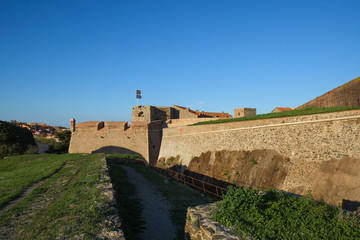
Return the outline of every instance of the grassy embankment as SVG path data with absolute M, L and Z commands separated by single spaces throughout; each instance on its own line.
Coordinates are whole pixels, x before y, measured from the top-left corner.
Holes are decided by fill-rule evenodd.
M 214 213 L 213 219 L 227 226 L 232 227 L 239 236 L 244 237 L 251 237 L 251 239 L 360 239 L 360 210 L 356 212 L 346 212 L 340 209 L 321 203 L 315 202 L 310 195 L 305 198 L 299 198 L 291 196 L 283 192 L 270 189 L 260 194 L 255 190 L 248 188 L 247 189 L 230 187 L 223 200 L 217 204 L 217 208 Z
M 101 159 L 105 156 L 101 154 L 86 155 L 74 154 L 65 154 L 61 155 L 24 155 L 11 157 L 0 160 L 0 208 L 3 208 L 10 201 L 16 198 L 30 186 L 44 178 L 44 182 L 11 208 L 3 212 L 0 216 L 0 228 L 3 235 L 9 234 L 17 239 L 55 239 L 56 237 L 71 238 L 77 235 L 81 235 L 86 239 L 93 239 L 101 227 L 101 223 L 107 213 L 98 207 L 109 203 L 101 194 L 97 187 L 101 180 L 100 176 L 104 175 L 104 170 L 101 166 Z
M 287 117 L 297 116 L 308 115 L 325 113 L 336 112 L 352 110 L 360 109 L 360 107 L 328 107 L 324 108 L 310 107 L 312 108 L 301 109 L 282 112 L 275 113 L 261 114 L 253 116 L 244 117 L 238 118 L 225 119 L 221 119 L 210 121 L 199 122 L 192 125 L 200 125 L 211 124 L 224 123 L 231 122 L 246 121 L 264 119 L 278 118 Z
M 168 179 L 140 163 L 129 163 L 125 165 L 133 168 L 140 173 L 149 181 L 153 184 L 157 191 L 163 195 L 171 204 L 171 210 L 170 215 L 173 222 L 176 227 L 177 233 L 177 239 L 184 239 L 184 230 L 186 218 L 187 207 L 199 205 L 215 201 L 213 199 L 205 197 L 201 194 L 183 186 L 183 185 L 172 179 Z M 122 226 L 127 240 L 136 239 L 136 231 L 141 231 L 142 227 L 141 212 L 141 204 L 140 200 L 136 198 L 136 192 L 134 186 L 129 183 L 126 178 L 126 172 L 122 169 L 113 165 L 110 168 L 110 173 L 116 193 L 120 215 L 123 219 L 123 224 Z

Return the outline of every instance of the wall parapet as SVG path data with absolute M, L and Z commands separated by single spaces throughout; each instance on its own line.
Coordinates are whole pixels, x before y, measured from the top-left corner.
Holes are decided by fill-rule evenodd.
M 158 162 L 167 166 L 179 165 L 195 173 L 226 181 L 231 178 L 232 180 L 241 179 L 245 185 L 263 186 L 270 185 L 279 189 L 305 196 L 309 190 L 313 191 L 314 198 L 336 206 L 345 201 L 355 201 L 360 202 L 360 174 L 356 173 L 360 159 L 360 110 L 353 110 L 341 112 L 252 121 L 202 125 L 163 129 L 163 137 Z
M 163 138 L 179 135 L 194 134 L 208 133 L 240 130 L 260 128 L 265 128 L 281 126 L 285 126 L 324 122 L 331 121 L 341 121 L 355 119 L 360 119 L 360 110 L 353 110 L 340 112 L 318 114 L 301 116 L 287 117 L 281 118 L 263 119 L 247 121 L 232 122 L 202 125 L 186 126 L 168 129 L 164 129 Z

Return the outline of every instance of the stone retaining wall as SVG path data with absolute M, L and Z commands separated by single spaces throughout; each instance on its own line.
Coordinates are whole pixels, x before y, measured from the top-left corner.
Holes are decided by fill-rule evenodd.
M 188 240 L 238 240 L 242 239 L 234 234 L 231 229 L 221 225 L 217 222 L 211 219 L 212 209 L 215 207 L 216 203 L 212 203 L 210 204 L 202 205 L 194 207 L 189 207 L 187 213 L 186 223 L 185 228 L 185 238 Z
M 260 179 L 267 174 L 266 180 L 281 173 L 281 181 L 275 187 L 282 190 L 302 195 L 306 195 L 310 189 L 315 198 L 337 206 L 346 200 L 360 202 L 360 110 L 340 112 L 272 119 L 184 127 L 164 129 L 163 136 L 158 163 L 163 164 L 159 167 L 167 166 L 171 167 L 175 164 L 187 167 L 192 165 L 200 166 L 191 170 L 202 175 L 210 176 L 225 181 L 236 179 L 235 174 L 241 173 L 244 179 Z M 216 175 L 213 171 L 221 168 L 221 175 Z M 273 166 L 272 172 L 267 171 L 269 166 Z M 247 159 L 250 155 L 255 158 Z M 252 181 L 244 184 L 252 184 Z M 172 161 L 172 165 L 167 164 Z
M 105 222 L 101 223 L 102 227 L 102 231 L 97 235 L 97 239 L 116 240 L 125 240 L 124 234 L 121 228 L 121 222 L 119 218 L 119 214 L 116 205 L 116 201 L 114 192 L 112 184 L 110 178 L 106 161 L 105 156 L 101 162 L 102 170 L 103 170 L 100 176 L 100 183 L 97 187 L 104 196 L 108 203 L 109 204 L 103 204 L 99 203 L 99 209 L 103 212 L 112 212 L 112 214 L 105 216 Z

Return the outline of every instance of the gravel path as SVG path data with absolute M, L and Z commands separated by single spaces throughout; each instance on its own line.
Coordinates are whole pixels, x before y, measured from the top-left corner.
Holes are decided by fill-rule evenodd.
M 47 152 L 46 151 L 49 149 L 49 145 L 42 143 L 36 140 L 35 141 L 38 147 L 39 154 L 43 154 Z
M 171 220 L 169 214 L 170 210 L 170 203 L 165 199 L 157 192 L 152 184 L 148 181 L 140 174 L 136 172 L 133 168 L 127 166 L 121 165 L 116 165 L 127 171 L 128 181 L 134 185 L 138 196 L 141 201 L 143 209 L 142 212 L 142 220 L 145 221 L 145 227 L 144 232 L 139 234 L 139 238 L 146 240 L 169 240 L 176 239 L 176 229 Z

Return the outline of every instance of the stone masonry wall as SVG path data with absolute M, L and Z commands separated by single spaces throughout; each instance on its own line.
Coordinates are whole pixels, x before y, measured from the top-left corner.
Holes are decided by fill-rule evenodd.
M 282 182 L 276 186 L 280 189 L 302 195 L 306 195 L 311 189 L 315 198 L 338 206 L 343 200 L 360 201 L 360 140 L 360 110 L 295 117 L 217 124 L 193 126 L 164 129 L 162 143 L 159 156 L 159 161 L 166 161 L 174 158 L 179 159 L 178 164 L 186 166 L 193 165 L 194 161 L 199 161 L 207 154 L 208 169 L 199 170 L 202 175 L 210 174 L 211 166 L 219 165 L 218 161 L 225 161 L 221 157 L 236 151 L 245 157 L 252 154 L 257 158 L 253 167 L 259 170 L 248 172 L 254 174 L 253 178 L 261 177 L 261 174 L 274 174 L 278 168 L 274 168 L 274 173 L 266 172 L 266 168 L 275 159 L 282 159 L 278 164 L 283 168 Z M 229 164 L 229 168 L 243 170 L 233 160 L 231 163 L 219 163 L 223 165 Z M 270 152 L 275 157 L 268 159 L 263 150 Z M 263 151 L 256 155 L 256 151 Z M 224 153 L 220 151 L 229 151 Z M 219 178 L 222 176 L 213 176 Z
M 72 133 L 69 149 L 69 153 L 90 153 L 94 152 L 115 153 L 120 153 L 131 154 L 135 153 L 141 155 L 146 161 L 154 162 L 157 158 L 161 142 L 161 132 L 160 127 L 161 121 L 156 121 L 154 122 L 131 122 L 130 127 L 127 126 L 127 122 L 88 122 L 76 124 L 75 130 Z M 149 148 L 149 138 L 151 141 L 151 148 Z
M 241 238 L 237 236 L 228 228 L 216 222 L 211 219 L 212 211 L 216 204 L 216 203 L 209 204 L 193 207 L 189 207 L 187 213 L 185 229 L 185 238 L 188 240 L 232 240 L 240 240 Z

